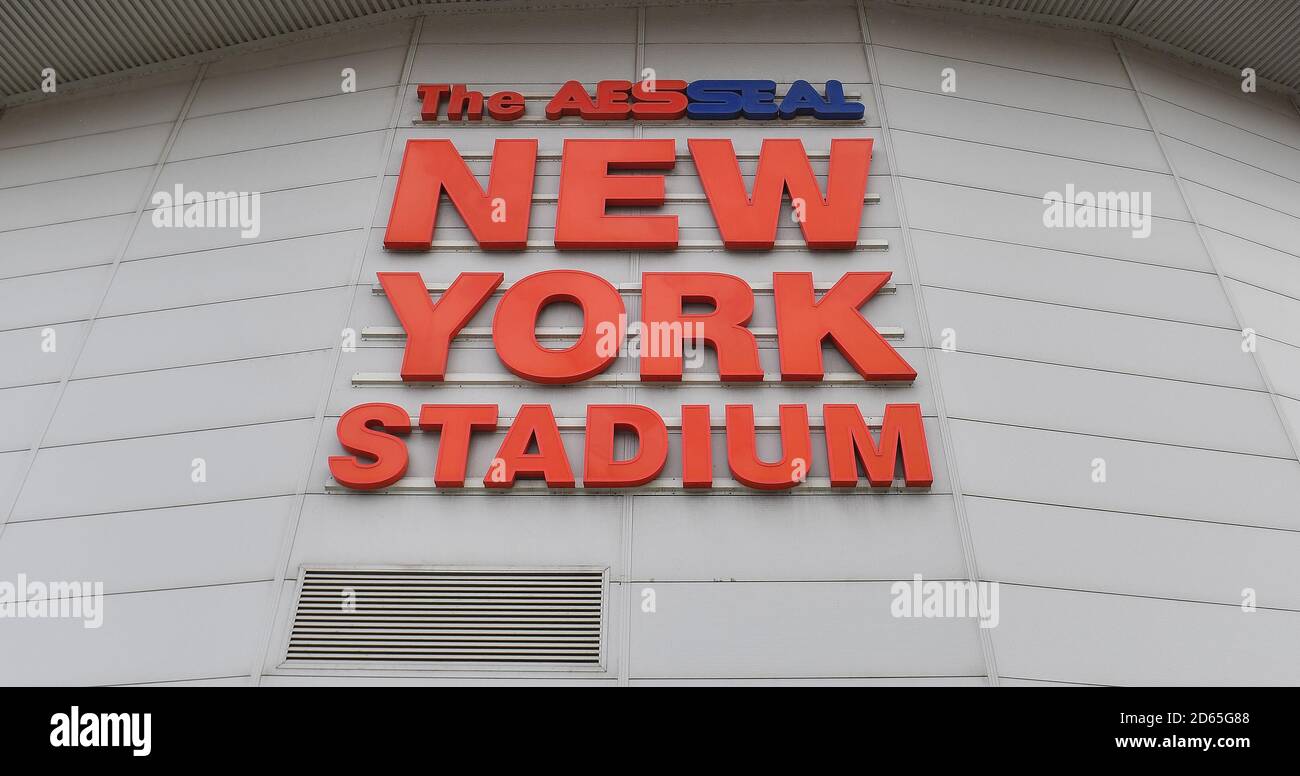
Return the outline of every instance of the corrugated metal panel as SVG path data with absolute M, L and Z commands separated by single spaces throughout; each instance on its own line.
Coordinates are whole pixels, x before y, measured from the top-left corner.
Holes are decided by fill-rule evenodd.
M 0 100 L 40 90 L 43 68 L 55 68 L 60 85 L 191 57 L 225 48 L 264 41 L 376 15 L 442 7 L 463 10 L 476 7 L 519 6 L 506 0 L 250 0 L 117 0 L 108 3 L 91 0 L 0 0 Z
M 40 86 L 42 69 L 52 67 L 64 83 L 194 55 L 204 52 L 305 29 L 311 26 L 346 20 L 404 3 L 400 0 L 368 2 L 344 0 L 326 5 L 297 0 L 249 3 L 232 0 L 202 0 L 198 2 L 169 2 L 165 0 L 128 0 L 112 3 L 98 3 L 85 0 L 10 0 L 0 3 L 0 88 L 6 96 L 37 90 Z
M 305 569 L 292 628 L 285 665 L 331 663 L 380 666 L 391 663 L 436 664 L 463 663 L 592 667 L 600 664 L 605 571 L 594 569 L 461 569 L 411 568 L 349 569 Z
M 1101 24 L 1122 24 L 1130 10 L 1139 0 L 968 0 L 969 4 L 981 5 L 1025 13 L 1041 14 Z
M 509 10 L 525 8 L 623 6 L 637 4 L 635 0 L 607 0 L 603 2 L 527 2 L 520 0 L 305 0 L 117 0 L 109 4 L 85 0 L 0 0 L 0 106 L 41 96 L 42 70 L 54 67 L 61 85 L 193 58 L 235 46 L 250 46 L 372 17 L 391 17 L 401 14 Z M 1261 78 L 1295 92 L 1300 88 L 1300 4 L 1291 0 L 939 0 L 908 0 L 908 4 L 991 11 L 1043 21 L 1073 22 L 1157 43 L 1234 68 L 1254 67 Z M 665 0 L 654 0 L 654 4 L 688 4 Z
M 1125 24 L 1126 28 L 1234 67 L 1254 67 L 1259 75 L 1300 90 L 1300 4 L 1291 0 L 1259 0 L 1195 3 L 1196 13 L 1187 13 L 1187 3 L 1176 0 L 1140 0 Z

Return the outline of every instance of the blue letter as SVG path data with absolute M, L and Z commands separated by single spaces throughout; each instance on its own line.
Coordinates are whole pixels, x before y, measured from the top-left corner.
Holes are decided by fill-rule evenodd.
M 742 114 L 745 118 L 762 120 L 777 118 L 778 112 L 775 103 L 775 82 L 756 80 L 699 80 L 689 84 L 686 91 L 690 103 L 687 110 L 687 118 L 709 120 L 729 120 L 739 118 Z

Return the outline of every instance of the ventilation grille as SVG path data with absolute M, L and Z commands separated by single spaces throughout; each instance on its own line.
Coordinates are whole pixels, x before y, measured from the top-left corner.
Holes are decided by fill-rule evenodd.
M 603 610 L 604 570 L 594 569 L 314 569 L 305 569 L 284 665 L 334 663 L 374 666 L 391 663 L 418 664 L 486 663 L 564 665 L 587 667 L 600 665 Z

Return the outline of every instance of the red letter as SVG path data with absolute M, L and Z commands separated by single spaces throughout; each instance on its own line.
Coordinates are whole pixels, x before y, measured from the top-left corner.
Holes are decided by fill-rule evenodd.
M 850 404 L 829 404 L 824 406 L 824 421 L 831 485 L 837 487 L 855 487 L 858 481 L 858 458 L 863 462 L 869 484 L 874 487 L 887 487 L 892 484 L 898 451 L 901 445 L 905 484 L 910 487 L 930 487 L 933 480 L 921 410 L 918 404 L 886 404 L 879 448 L 878 449 L 857 406 Z
M 806 244 L 812 249 L 850 249 L 857 244 L 872 148 L 872 139 L 832 139 L 826 197 L 823 197 L 801 141 L 796 138 L 764 139 L 761 149 L 752 199 L 747 193 L 731 141 L 727 139 L 689 139 L 688 145 L 726 247 L 737 250 L 770 250 L 775 242 L 783 192 L 788 189 L 791 199 L 802 199 L 802 228 Z
M 763 490 L 779 490 L 792 488 L 803 480 L 811 461 L 811 444 L 807 409 L 805 405 L 781 405 L 779 409 L 783 459 L 775 463 L 766 463 L 758 457 L 753 405 L 726 405 L 726 431 L 729 467 L 737 480 L 750 487 Z
M 686 489 L 713 487 L 710 405 L 684 405 L 682 409 L 681 430 L 683 485 Z
M 407 142 L 384 242 L 385 247 L 392 250 L 427 250 L 431 248 L 440 194 L 444 190 L 482 249 L 489 250 L 516 250 L 526 248 L 537 146 L 536 139 L 498 139 L 495 144 L 488 189 L 486 194 L 449 139 L 416 139 Z
M 409 416 L 405 410 L 395 405 L 386 403 L 369 403 L 356 406 L 346 411 L 338 421 L 336 431 L 339 442 L 353 456 L 331 456 L 328 460 L 329 468 L 335 480 L 345 487 L 358 490 L 373 490 L 385 488 L 401 479 L 407 470 L 408 454 L 405 442 L 393 434 L 408 434 L 411 429 Z M 374 463 L 362 463 L 357 456 L 373 457 Z
M 584 113 L 584 118 L 591 120 L 623 120 L 629 118 L 632 110 L 629 100 L 629 95 L 632 85 L 630 81 L 608 80 L 601 80 L 597 85 L 596 110 L 589 113 Z
M 586 447 L 585 452 L 584 487 L 633 487 L 645 484 L 658 476 L 666 461 L 668 450 L 668 433 L 662 418 L 652 409 L 638 405 L 589 405 L 587 413 Z M 635 456 L 626 460 L 614 460 L 615 435 L 618 430 L 634 431 L 638 439 L 638 449 Z
M 559 89 L 545 109 L 545 113 L 548 120 L 557 120 L 565 116 L 585 116 L 589 113 L 594 111 L 595 107 L 584 86 L 579 81 L 569 80 Z
M 449 84 L 420 84 L 417 88 L 417 97 L 422 100 L 421 113 L 421 121 L 437 121 L 442 99 L 448 95 Z
M 753 312 L 753 294 L 749 285 L 738 277 L 720 273 L 663 273 L 649 272 L 642 275 L 642 320 L 643 326 L 640 359 L 642 381 L 680 381 L 683 373 L 682 341 L 707 342 L 717 353 L 720 377 L 725 381 L 761 381 L 764 377 L 755 336 L 745 327 Z M 683 314 L 684 303 L 706 303 L 714 305 L 714 311 L 698 314 Z
M 606 213 L 608 205 L 637 206 L 661 206 L 665 196 L 665 181 L 663 175 L 609 175 L 611 169 L 672 169 L 677 158 L 673 139 L 628 139 L 620 140 L 566 139 L 564 144 L 554 244 L 560 249 L 654 250 L 675 248 L 678 242 L 677 215 L 611 216 Z
M 517 476 L 533 477 L 541 475 L 549 487 L 573 488 L 575 483 L 563 442 L 550 407 L 546 405 L 522 405 L 483 481 L 487 488 L 511 488 Z M 538 452 L 533 455 L 527 452 L 535 440 Z
M 512 285 L 498 303 L 493 323 L 493 340 L 499 358 L 512 372 L 533 382 L 553 384 L 579 382 L 603 371 L 617 358 L 617 346 L 607 350 L 600 346 L 601 330 L 617 331 L 625 311 L 620 293 L 606 280 L 590 273 L 574 270 L 548 270 L 531 275 Z M 544 348 L 536 338 L 535 329 L 537 319 L 542 309 L 555 302 L 571 302 L 581 307 L 583 315 L 582 333 L 576 343 L 567 349 Z
M 500 121 L 513 121 L 524 115 L 525 109 L 525 99 L 521 93 L 514 91 L 500 91 L 488 97 L 487 107 L 489 115 L 494 119 Z
M 493 430 L 497 428 L 498 410 L 497 405 L 442 405 L 424 404 L 421 409 L 419 423 L 421 430 L 440 432 L 437 461 L 434 480 L 437 487 L 459 488 L 464 486 L 467 466 L 469 445 L 472 432 L 476 430 Z
M 473 121 L 478 121 L 482 119 L 483 105 L 483 94 L 478 91 L 467 91 L 464 84 L 455 84 L 452 88 L 448 103 L 448 119 L 458 121 L 466 116 Z
M 654 82 L 654 90 L 647 89 L 645 81 L 638 81 L 632 88 L 632 94 L 636 101 L 632 105 L 633 118 L 649 120 L 674 120 L 682 118 L 685 114 L 688 106 L 688 101 L 684 92 L 688 82 L 680 80 L 659 80 Z
M 776 272 L 773 279 L 782 380 L 821 380 L 823 376 L 822 343 L 828 337 L 864 378 L 871 381 L 912 381 L 917 373 L 879 334 L 858 309 L 888 281 L 892 273 L 847 273 L 818 301 L 815 297 L 812 274 Z
M 435 303 L 431 302 L 428 290 L 420 274 L 411 272 L 379 272 L 378 277 L 387 297 L 407 335 L 401 372 L 404 382 L 438 382 L 444 379 L 450 342 L 482 306 L 502 281 L 502 273 L 461 273 Z

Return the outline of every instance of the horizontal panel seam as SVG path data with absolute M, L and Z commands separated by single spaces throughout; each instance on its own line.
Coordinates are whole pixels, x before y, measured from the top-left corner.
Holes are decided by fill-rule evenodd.
M 1234 237 L 1288 256 L 1300 259 L 1300 254 L 1266 243 L 1261 242 L 1255 239 L 1211 225 L 1202 221 L 1198 226 L 1202 229 L 1207 229 L 1227 236 Z
M 1056 159 L 1128 170 L 1145 174 L 1156 175 L 1172 178 L 1171 174 L 1166 171 L 1153 168 L 1146 168 L 1095 159 L 1071 156 L 1020 146 L 1006 145 L 968 138 L 926 131 L 891 127 L 892 131 L 896 134 L 901 133 L 928 137 L 981 146 L 988 148 L 995 148 Z
M 19 149 L 23 149 L 63 142 L 70 142 L 110 134 L 127 132 L 152 127 L 174 125 L 174 119 L 169 119 L 136 125 L 95 131 L 83 134 L 79 134 L 9 146 L 0 147 L 0 155 L 7 151 Z
M 919 54 L 949 61 L 964 62 L 997 69 L 1023 73 L 1040 77 L 1057 79 L 1115 89 L 1127 92 L 1133 91 L 1130 87 L 1122 85 L 1057 74 L 993 63 L 988 61 L 965 58 L 930 51 L 876 43 L 875 48 Z M 882 80 L 882 85 L 888 85 Z
M 133 165 L 125 167 L 117 167 L 107 170 L 84 173 L 79 173 L 60 177 L 0 186 L 0 193 L 11 191 L 28 187 L 72 181 L 80 179 L 153 168 L 155 163 L 144 163 L 146 164 Z
M 1292 178 L 1274 170 L 1267 169 L 1241 159 L 1198 144 L 1170 132 L 1164 132 L 1164 137 L 1168 139 L 1211 155 L 1217 158 L 1229 161 L 1275 177 L 1283 181 L 1300 184 L 1300 179 Z
M 227 109 L 208 113 L 192 114 L 187 117 L 186 123 L 209 118 L 247 112 L 277 108 L 282 106 L 295 105 L 320 100 L 346 97 L 350 95 L 396 89 L 406 85 L 395 82 L 393 83 L 363 88 L 359 88 L 352 92 L 340 92 L 277 102 L 261 105 L 253 105 L 244 107 Z
M 955 187 L 969 190 L 1027 199 L 1041 203 L 1044 199 L 1044 195 L 1037 195 L 973 185 L 952 181 L 898 173 L 894 173 L 894 177 L 903 180 L 911 180 Z M 1156 214 L 1152 213 L 1147 217 L 1170 223 L 1194 225 L 1194 222 L 1189 219 Z M 1092 209 L 1098 212 L 1123 213 L 1128 211 L 1114 210 L 1107 208 L 1094 207 Z M 1172 182 L 1174 176 L 1168 176 Z
M 882 87 L 902 91 L 942 98 L 993 106 L 1068 119 L 1117 127 L 1140 132 L 1152 132 L 1148 127 L 1126 124 L 1087 117 L 1075 114 L 1068 114 L 989 100 L 980 99 L 952 94 L 942 94 L 922 89 L 898 85 L 886 84 L 882 83 Z
M 1295 529 L 1269 525 L 1240 523 L 1179 515 L 1154 513 L 1103 507 L 1086 504 L 1019 498 L 986 492 L 982 493 L 974 493 L 967 491 L 967 497 L 1026 504 L 1101 512 L 1112 514 L 1157 519 L 1176 520 L 1214 525 L 1277 531 L 1288 533 L 1300 533 L 1300 528 Z
M 81 382 L 168 371 L 266 359 L 329 351 L 329 346 L 322 347 L 237 357 L 233 358 L 172 365 L 104 374 L 80 376 L 72 376 L 68 382 Z
M 910 226 L 911 231 L 942 235 L 1003 245 L 1008 245 L 1076 256 L 1124 263 L 1154 268 L 1200 274 L 1209 277 L 1216 277 L 1212 270 L 1162 264 L 1138 259 L 1091 253 L 1079 250 L 998 239 L 985 236 L 948 231 L 927 227 Z
M 304 145 L 371 134 L 386 133 L 387 129 L 381 127 L 355 131 L 272 144 L 186 157 L 177 156 L 169 159 L 168 166 L 183 165 L 192 162 L 242 154 L 278 149 L 298 145 Z
M 1211 190 L 1240 202 L 1246 203 L 1296 221 L 1296 226 L 1291 229 L 1294 231 L 1300 231 L 1300 213 L 1295 213 L 1283 210 L 1265 203 L 1257 201 L 1233 192 L 1222 189 L 1193 177 L 1183 176 L 1184 181 L 1191 183 L 1202 188 Z
M 1238 602 L 1209 601 L 1205 600 L 1180 598 L 1168 596 L 1076 588 L 1019 582 L 1000 581 L 1004 586 L 1060 592 L 1067 592 L 1106 596 L 1129 599 L 1149 600 L 1176 603 L 1184 603 L 1202 606 L 1216 606 L 1240 609 L 1242 604 Z M 1300 609 L 1284 607 L 1257 605 L 1258 610 L 1281 613 L 1300 614 Z
M 315 415 L 309 416 L 304 415 L 228 424 L 224 425 L 187 428 L 127 436 L 103 438 L 86 438 L 73 441 L 42 445 L 41 451 L 67 448 L 164 438 L 218 431 L 243 430 L 275 425 L 295 423 L 314 419 Z
M 184 509 L 278 499 L 293 496 L 295 493 L 281 493 L 200 501 L 178 504 L 144 506 L 99 512 L 44 516 L 11 521 L 10 527 L 60 520 L 69 520 L 93 518 L 109 518 L 135 515 L 167 510 Z
M 1221 325 L 1187 320 L 1172 319 L 1154 315 L 1147 315 L 1131 312 L 1119 311 L 1073 304 L 1058 301 L 1038 299 L 991 292 L 953 287 L 926 283 L 922 287 L 967 294 L 1063 308 L 1158 321 L 1175 324 L 1201 327 L 1240 333 L 1240 329 L 1234 326 Z
M 1300 147 L 1295 146 L 1240 126 L 1233 123 L 1199 111 L 1153 94 L 1143 91 L 1142 93 L 1150 98 L 1171 106 L 1184 110 L 1223 125 L 1262 139 L 1292 151 L 1300 152 Z
M 951 352 L 994 358 L 999 358 L 1038 364 L 1083 369 L 1100 373 L 1115 374 L 1199 385 L 1267 394 L 1267 390 L 1262 387 L 1253 387 L 1220 383 L 1215 383 L 1161 375 L 1128 371 L 1046 360 L 1006 354 L 983 351 L 959 349 Z M 934 349 L 944 351 L 939 348 Z
M 273 583 L 278 580 L 270 578 L 256 578 L 250 579 L 166 587 L 134 589 L 128 590 L 106 591 L 101 594 L 105 598 L 118 596 L 145 595 L 157 593 L 198 590 L 258 584 Z M 56 600 L 58 599 L 45 598 L 26 598 L 27 602 Z M 70 596 L 67 600 L 91 597 L 86 595 L 80 596 Z
M 967 497 L 991 501 L 998 501 L 1087 512 L 1094 512 L 1134 518 L 1177 521 L 1203 524 L 1213 526 L 1277 532 L 1285 534 L 1300 534 L 1300 528 L 1288 528 L 1276 526 L 1219 521 L 1200 518 L 1157 514 L 1091 506 L 1084 506 L 984 494 L 968 494 Z

